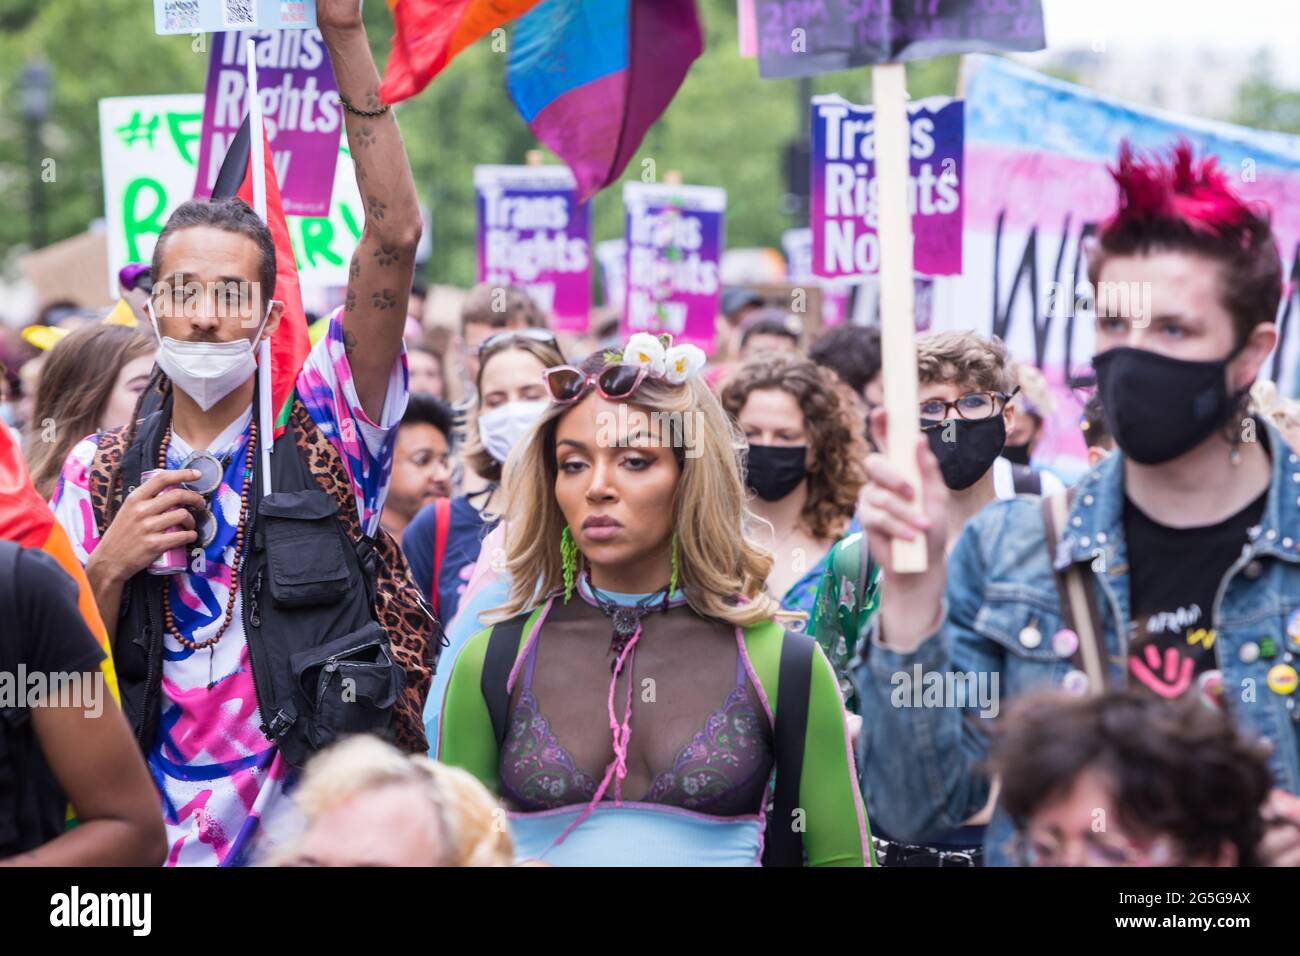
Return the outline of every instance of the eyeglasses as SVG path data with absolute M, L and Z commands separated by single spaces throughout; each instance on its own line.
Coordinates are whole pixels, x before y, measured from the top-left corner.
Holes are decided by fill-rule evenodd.
M 645 379 L 649 370 L 647 366 L 621 362 L 606 366 L 595 374 L 588 374 L 571 365 L 558 366 L 547 369 L 544 373 L 544 381 L 556 404 L 571 404 L 582 398 L 593 385 L 604 398 L 611 401 L 623 400 L 635 392 Z
M 521 339 L 544 345 L 560 353 L 558 342 L 554 335 L 548 330 L 536 328 L 524 328 L 526 329 L 509 330 L 496 333 L 485 339 L 474 353 L 480 358 L 484 357 L 488 352 L 505 346 Z
M 929 399 L 919 403 L 920 418 L 936 424 L 947 418 L 949 408 L 961 418 L 967 420 L 978 420 L 991 418 L 1004 408 L 1007 402 L 1021 390 L 1018 385 L 1011 393 L 992 391 L 978 391 L 965 394 L 954 401 L 946 401 L 939 399 Z

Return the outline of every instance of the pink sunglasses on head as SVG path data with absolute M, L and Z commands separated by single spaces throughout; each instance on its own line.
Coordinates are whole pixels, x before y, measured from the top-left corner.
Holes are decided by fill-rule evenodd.
M 595 374 L 589 374 L 571 365 L 558 366 L 547 369 L 544 373 L 544 380 L 556 404 L 572 404 L 581 399 L 593 385 L 606 400 L 615 401 L 626 399 L 638 389 L 650 371 L 646 366 L 619 362 L 605 367 Z

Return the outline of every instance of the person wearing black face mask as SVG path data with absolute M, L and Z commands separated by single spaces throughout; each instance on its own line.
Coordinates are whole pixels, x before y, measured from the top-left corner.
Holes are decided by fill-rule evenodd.
M 919 414 L 923 437 L 936 460 L 947 492 L 943 499 L 943 513 L 950 543 L 955 541 L 965 525 L 994 500 L 1015 497 L 1011 465 L 1000 457 L 1017 413 L 1010 401 L 1017 393 L 1012 362 L 1001 340 L 963 331 L 944 331 L 922 335 L 917 338 Z M 876 829 L 876 848 L 884 866 L 980 865 L 987 812 L 972 815 L 962 827 L 916 842 Z M 886 448 L 890 424 L 884 408 L 874 411 L 870 430 Z M 823 581 L 823 587 L 831 591 L 833 604 L 841 601 L 833 581 Z M 860 633 L 852 636 L 860 648 L 867 638 Z M 892 582 L 882 582 L 877 593 L 887 592 Z M 871 624 L 870 615 L 858 625 L 863 630 Z
M 1001 456 L 1016 419 L 1015 405 L 1010 401 L 1020 390 L 1013 383 L 1015 370 L 1001 341 L 961 330 L 930 333 L 918 339 L 919 412 L 923 436 L 937 460 L 944 482 L 950 491 L 945 511 L 951 543 L 973 516 L 994 500 L 1013 497 L 1017 491 L 1013 468 Z M 872 431 L 886 444 L 889 425 L 882 412 L 876 412 L 880 423 L 873 422 Z M 1049 493 L 1062 487 L 1054 477 L 1043 473 L 1044 491 Z
M 816 590 L 830 550 L 839 538 L 859 530 L 854 517 L 857 497 L 863 485 L 862 463 L 867 455 L 859 420 L 839 395 L 833 373 L 800 356 L 768 353 L 747 361 L 724 386 L 721 393 L 723 405 L 736 420 L 747 441 L 746 474 L 750 512 L 772 528 L 759 527 L 754 535 L 765 544 L 770 540 L 775 560 L 767 582 L 769 592 L 780 600 L 784 610 L 799 613 L 802 618 L 787 626 L 803 628 L 812 613 Z
M 878 457 L 867 460 L 872 483 L 863 520 L 887 579 L 870 636 L 871 653 L 854 671 L 872 763 L 863 772 L 871 819 L 905 838 L 924 834 L 935 819 L 962 819 L 990 803 L 987 743 L 969 708 L 891 708 L 891 675 L 914 664 L 931 672 L 979 671 L 1000 684 L 1002 709 L 1014 706 L 1019 689 L 1056 686 L 1077 696 L 1121 686 L 1165 702 L 1194 697 L 1204 706 L 1221 707 L 1250 735 L 1268 740 L 1275 788 L 1268 803 L 1269 827 L 1255 853 L 1267 865 L 1300 865 L 1300 695 L 1295 652 L 1300 649 L 1300 490 L 1300 459 L 1267 420 L 1246 415 L 1243 398 L 1276 347 L 1283 269 L 1266 207 L 1236 195 L 1230 176 L 1183 141 L 1166 156 L 1138 157 L 1125 145 L 1113 174 L 1120 190 L 1116 213 L 1101 226 L 1087 258 L 1097 317 L 1094 365 L 1106 428 L 1119 446 L 1065 495 L 1041 503 L 1022 498 L 990 505 L 969 523 L 946 560 L 945 488 L 931 454 L 920 454 L 923 494 L 919 511 L 898 471 Z M 924 537 L 931 566 L 919 574 L 892 573 L 891 539 Z M 993 814 L 985 843 L 990 862 L 1007 863 L 1008 815 Z M 942 787 L 934 786 L 936 766 L 944 768 Z

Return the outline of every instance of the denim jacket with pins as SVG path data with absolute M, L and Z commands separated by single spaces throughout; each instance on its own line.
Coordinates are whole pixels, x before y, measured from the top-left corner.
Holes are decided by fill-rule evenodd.
M 953 830 L 987 804 L 991 785 L 984 768 L 991 722 L 1014 700 L 1034 689 L 1060 684 L 1073 665 L 1054 651 L 1051 638 L 1063 625 L 1038 497 L 993 502 L 966 525 L 948 559 L 945 618 L 939 630 L 908 655 L 880 645 L 878 615 L 853 671 L 864 720 L 858 762 L 872 819 L 897 839 L 922 842 Z M 1258 429 L 1272 460 L 1272 478 L 1263 515 L 1219 585 L 1211 616 L 1216 633 L 1213 649 L 1222 678 L 1223 700 L 1241 728 L 1269 741 L 1275 785 L 1300 793 L 1300 693 L 1268 686 L 1269 669 L 1287 664 L 1300 670 L 1300 459 L 1273 428 L 1261 423 Z M 1061 539 L 1050 551 L 1061 562 L 1083 562 L 1104 624 L 1109 678 L 1118 684 L 1125 680 L 1130 595 L 1122 517 L 1124 478 L 1118 451 L 1081 479 Z M 1014 830 L 1000 808 L 986 831 L 986 860 L 992 865 L 1013 863 Z M 1033 627 L 1042 640 L 1022 641 L 1021 631 Z

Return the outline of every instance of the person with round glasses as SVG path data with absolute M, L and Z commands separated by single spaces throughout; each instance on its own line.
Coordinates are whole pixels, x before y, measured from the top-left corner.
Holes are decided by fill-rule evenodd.
M 438 759 L 471 771 L 500 796 L 508 811 L 517 858 L 566 865 L 869 865 L 868 835 L 835 674 L 814 641 L 773 624 L 777 603 L 763 591 L 772 558 L 745 534 L 740 437 L 701 375 L 704 353 L 638 333 L 621 352 L 546 370 L 549 405 L 507 465 L 503 483 L 509 597 L 455 658 L 441 718 Z

